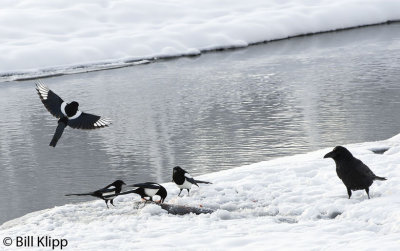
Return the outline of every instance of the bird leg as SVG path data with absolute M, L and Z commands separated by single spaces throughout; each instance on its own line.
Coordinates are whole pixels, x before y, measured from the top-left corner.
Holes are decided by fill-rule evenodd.
M 144 205 L 146 205 L 148 201 L 149 202 L 150 200 L 150 202 L 154 201 L 152 199 L 152 197 L 148 197 L 151 198 L 149 200 L 144 198 L 141 198 L 145 201 Z
M 114 199 L 110 200 L 110 203 L 115 207 L 114 203 L 113 205 L 113 200 Z
M 349 197 L 349 200 L 352 194 L 351 189 L 347 188 L 347 192 Z
M 178 197 L 179 197 L 183 189 L 180 189 L 180 191 L 178 195 Z
M 189 191 L 191 190 L 187 189 L 186 189 L 188 192 L 188 197 L 189 195 Z
M 144 204 L 145 206 L 148 200 L 144 198 L 142 198 L 142 201 L 144 201 Z
M 368 196 L 368 199 L 370 199 L 369 193 L 369 189 L 368 186 L 365 190 Z
M 109 210 L 108 201 L 109 200 L 105 200 L 106 205 Z

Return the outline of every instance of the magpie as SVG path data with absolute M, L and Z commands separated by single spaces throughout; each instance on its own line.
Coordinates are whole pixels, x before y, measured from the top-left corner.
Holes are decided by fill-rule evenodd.
M 333 150 L 325 155 L 324 158 L 331 158 L 335 161 L 336 167 L 336 172 L 338 176 L 346 186 L 349 200 L 352 194 L 351 190 L 352 191 L 361 190 L 365 190 L 368 196 L 368 199 L 370 199 L 369 192 L 369 188 L 372 184 L 374 180 L 386 180 L 386 178 L 377 176 L 360 160 L 356 158 L 351 154 L 349 150 L 342 146 L 336 146 Z
M 36 89 L 40 98 L 42 102 L 46 108 L 54 117 L 58 118 L 58 125 L 55 132 L 53 137 L 49 145 L 55 147 L 62 134 L 64 130 L 67 125 L 73 128 L 78 129 L 95 129 L 105 127 L 111 124 L 111 120 L 99 116 L 86 113 L 79 110 L 78 111 L 79 103 L 75 101 L 67 103 L 51 90 L 41 82 L 36 82 Z
M 156 195 L 161 196 L 160 203 L 163 203 L 165 199 L 167 196 L 167 190 L 161 185 L 157 183 L 151 182 L 147 182 L 143 183 L 140 183 L 132 185 L 127 186 L 129 187 L 133 187 L 137 189 L 127 191 L 122 193 L 117 194 L 122 195 L 126 194 L 135 193 L 141 196 L 141 198 L 145 200 L 147 203 L 147 199 L 145 199 L 145 197 L 149 197 L 149 201 L 153 201 L 152 197 Z
M 186 189 L 188 192 L 188 196 L 189 194 L 189 190 L 191 189 L 192 185 L 196 185 L 199 188 L 198 183 L 211 184 L 213 184 L 211 182 L 196 180 L 186 171 L 179 166 L 177 166 L 173 168 L 173 174 L 172 179 L 175 183 L 180 189 L 178 196 L 180 195 L 183 189 Z
M 104 200 L 106 204 L 107 208 L 109 208 L 108 205 L 108 200 L 114 207 L 113 200 L 120 194 L 123 185 L 127 185 L 121 180 L 116 180 L 116 181 L 110 184 L 103 188 L 90 193 L 72 194 L 67 194 L 64 196 L 85 196 L 87 195 L 96 197 Z

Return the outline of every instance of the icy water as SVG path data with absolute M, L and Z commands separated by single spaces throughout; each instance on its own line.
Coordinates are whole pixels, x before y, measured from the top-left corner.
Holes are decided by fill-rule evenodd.
M 33 81 L 0 83 L 0 223 L 33 211 L 64 204 L 89 200 L 94 198 L 63 197 L 67 193 L 94 191 L 117 179 L 122 179 L 127 183 L 149 181 L 170 182 L 172 168 L 178 164 L 195 175 L 223 170 L 282 156 L 297 154 L 335 145 L 386 139 L 400 132 L 400 24 L 391 24 L 290 39 L 254 46 L 244 49 L 205 54 L 199 57 L 168 60 L 140 66 L 44 79 L 45 84 L 67 101 L 78 100 L 82 110 L 112 118 L 114 122 L 111 127 L 93 131 L 81 131 L 67 128 L 56 149 L 47 147 L 58 122 L 45 110 L 36 93 Z

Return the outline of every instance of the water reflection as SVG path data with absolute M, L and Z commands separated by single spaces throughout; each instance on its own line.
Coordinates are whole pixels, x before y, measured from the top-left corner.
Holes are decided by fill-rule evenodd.
M 114 122 L 111 127 L 88 132 L 67 128 L 55 150 L 48 146 L 57 124 L 56 120 L 44 109 L 35 92 L 33 82 L 1 83 L 0 88 L 0 158 L 1 196 L 0 215 L 0 222 L 40 209 L 88 199 L 63 197 L 65 193 L 90 191 L 121 178 L 127 183 L 146 181 L 170 182 L 172 166 L 180 165 L 195 175 L 221 170 L 282 156 L 295 154 L 346 143 L 385 139 L 398 133 L 400 84 L 400 24 L 381 26 L 286 40 L 223 53 L 212 53 L 195 58 L 184 58 L 128 68 L 45 79 L 46 83 L 66 101 L 78 100 L 83 110 L 111 117 Z

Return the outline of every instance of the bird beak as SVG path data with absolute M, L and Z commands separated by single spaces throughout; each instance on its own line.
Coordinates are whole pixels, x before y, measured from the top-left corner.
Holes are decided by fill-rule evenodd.
M 323 158 L 332 158 L 333 156 L 333 152 L 330 152 L 326 154 Z

